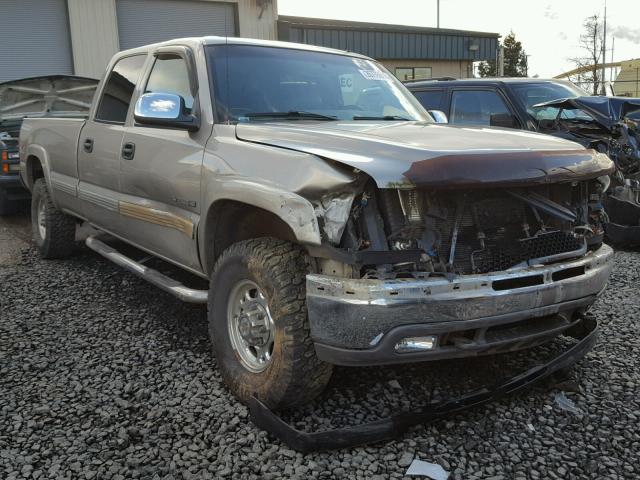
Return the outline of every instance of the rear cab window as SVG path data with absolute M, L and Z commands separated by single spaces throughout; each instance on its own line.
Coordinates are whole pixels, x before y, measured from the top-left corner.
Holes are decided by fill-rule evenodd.
M 110 73 L 103 89 L 95 116 L 96 121 L 118 124 L 124 124 L 127 116 L 133 94 L 143 68 L 146 58 L 146 54 L 141 54 L 123 58 L 118 61 Z

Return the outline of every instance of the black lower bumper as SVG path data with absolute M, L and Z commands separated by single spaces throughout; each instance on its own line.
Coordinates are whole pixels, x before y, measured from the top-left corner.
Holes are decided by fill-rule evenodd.
M 29 199 L 31 195 L 29 191 L 25 189 L 20 179 L 20 176 L 16 174 L 0 174 L 0 194 L 4 195 L 7 200 L 12 201 L 19 201 Z
M 279 439 L 289 447 L 298 451 L 305 452 L 354 447 L 360 445 L 390 440 L 404 433 L 414 426 L 439 419 L 459 412 L 491 402 L 509 394 L 522 390 L 555 373 L 572 365 L 586 355 L 596 343 L 598 327 L 596 320 L 591 318 L 583 318 L 572 330 L 572 335 L 580 340 L 575 345 L 545 364 L 534 367 L 521 374 L 491 386 L 478 389 L 458 398 L 442 402 L 429 404 L 419 409 L 361 425 L 326 431 L 309 433 L 297 430 L 286 423 L 257 398 L 253 397 L 249 403 L 251 419 L 256 426 L 265 430 Z

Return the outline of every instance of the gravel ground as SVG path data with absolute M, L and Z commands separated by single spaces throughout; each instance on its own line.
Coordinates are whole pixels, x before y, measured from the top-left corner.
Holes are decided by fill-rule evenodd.
M 159 478 L 402 478 L 413 458 L 439 463 L 456 479 L 580 478 L 619 479 L 640 477 L 640 403 L 638 319 L 640 310 L 640 252 L 618 252 L 611 285 L 592 311 L 603 326 L 600 343 L 564 380 L 551 382 L 491 405 L 416 429 L 397 441 L 356 449 L 304 455 L 291 451 L 249 423 L 247 409 L 236 401 L 222 383 L 208 344 L 205 309 L 185 305 L 84 249 L 67 261 L 41 261 L 30 247 L 23 247 L 14 260 L 0 265 L 0 478 L 154 479 Z M 539 362 L 564 346 L 560 341 L 521 354 L 400 367 L 356 369 L 338 368 L 326 393 L 314 404 L 286 415 L 298 428 L 311 429 L 359 422 L 469 389 Z M 574 401 L 580 413 L 565 412 L 554 403 L 554 396 L 561 390 Z

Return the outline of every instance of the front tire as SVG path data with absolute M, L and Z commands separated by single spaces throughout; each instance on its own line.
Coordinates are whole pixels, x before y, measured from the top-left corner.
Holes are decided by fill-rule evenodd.
M 289 242 L 268 238 L 259 238 L 236 243 L 227 249 L 218 260 L 211 277 L 208 311 L 210 334 L 216 358 L 223 377 L 230 390 L 245 404 L 254 395 L 271 408 L 281 408 L 306 403 L 315 397 L 324 389 L 332 374 L 332 366 L 317 359 L 311 338 L 306 308 L 306 274 L 311 271 L 311 260 L 300 247 Z
M 34 241 L 42 258 L 47 259 L 64 258 L 70 256 L 74 250 L 75 244 L 76 222 L 74 218 L 63 213 L 56 208 L 52 201 L 44 178 L 40 178 L 35 181 L 32 194 L 31 209 L 31 215 L 32 233 Z

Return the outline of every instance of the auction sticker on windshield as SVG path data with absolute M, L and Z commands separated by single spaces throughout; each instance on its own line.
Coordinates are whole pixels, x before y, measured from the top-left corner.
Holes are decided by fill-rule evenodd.
M 389 80 L 388 79 L 387 75 L 383 72 L 375 70 L 359 70 L 359 71 L 363 77 L 369 80 L 385 81 Z

